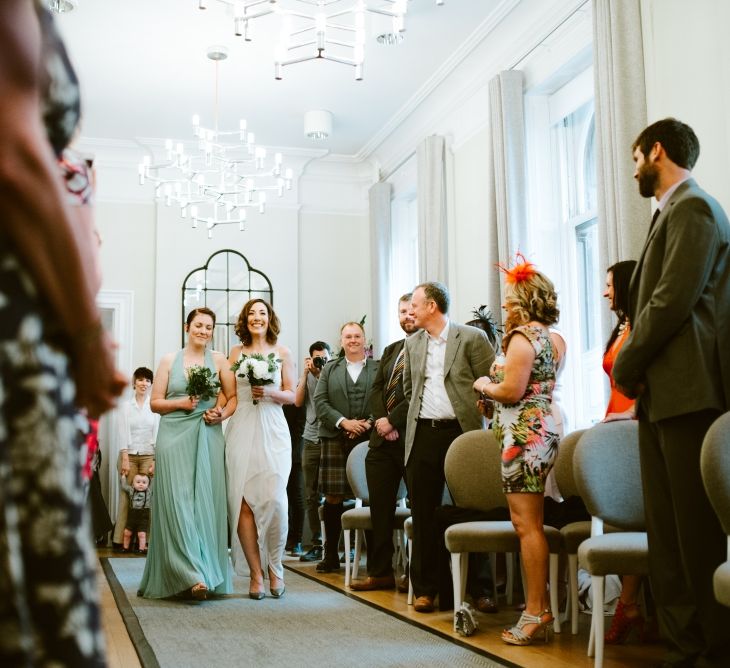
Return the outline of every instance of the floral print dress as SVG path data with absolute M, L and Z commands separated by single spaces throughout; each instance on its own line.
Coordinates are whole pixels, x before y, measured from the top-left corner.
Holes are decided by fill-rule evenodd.
M 522 492 L 544 493 L 545 480 L 556 458 L 559 439 L 551 410 L 551 397 L 555 382 L 555 369 L 552 344 L 547 329 L 539 326 L 524 325 L 515 328 L 505 338 L 504 349 L 515 334 L 521 334 L 529 341 L 535 352 L 535 359 L 526 391 L 521 400 L 513 404 L 495 403 L 495 411 L 492 429 L 501 447 L 503 489 L 505 493 Z M 501 383 L 504 379 L 505 356 L 502 352 L 494 362 L 490 374 L 493 383 Z

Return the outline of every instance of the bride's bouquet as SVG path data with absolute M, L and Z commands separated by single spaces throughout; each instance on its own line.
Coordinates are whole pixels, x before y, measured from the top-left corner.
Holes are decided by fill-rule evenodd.
M 218 395 L 221 385 L 217 378 L 217 374 L 207 367 L 194 365 L 187 370 L 187 380 L 186 391 L 189 397 L 197 397 L 202 401 L 208 400 Z
M 278 364 L 282 361 L 276 357 L 273 352 L 266 357 L 259 353 L 254 353 L 250 355 L 244 355 L 230 368 L 240 377 L 247 377 L 251 386 L 261 386 L 273 383 Z M 253 405 L 258 404 L 258 400 L 253 398 Z

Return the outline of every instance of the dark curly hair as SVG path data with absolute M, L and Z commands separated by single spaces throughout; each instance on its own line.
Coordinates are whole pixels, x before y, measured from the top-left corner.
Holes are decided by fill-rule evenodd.
M 271 305 L 263 299 L 259 298 L 249 299 L 244 306 L 239 315 L 234 331 L 244 346 L 250 346 L 252 342 L 252 337 L 248 327 L 248 313 L 255 303 L 262 303 L 266 308 L 268 313 L 269 319 L 266 335 L 266 341 L 272 345 L 276 344 L 280 330 L 280 322 Z

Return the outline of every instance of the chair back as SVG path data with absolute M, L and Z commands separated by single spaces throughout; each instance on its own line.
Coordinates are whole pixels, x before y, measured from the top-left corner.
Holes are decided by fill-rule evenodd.
M 473 430 L 460 435 L 452 443 L 447 452 L 444 465 L 446 481 L 455 505 L 462 508 L 486 511 L 507 506 L 506 498 L 502 489 L 500 448 L 491 430 Z
M 634 420 L 624 420 L 598 424 L 584 432 L 577 443 L 573 460 L 575 483 L 588 511 L 592 516 L 623 530 L 636 531 L 645 531 L 644 510 L 638 444 L 638 422 Z
M 346 464 L 346 473 L 349 484 L 355 496 L 366 504 L 369 500 L 369 493 L 368 489 L 365 465 L 365 461 L 369 448 L 369 443 L 365 441 L 355 446 L 348 456 Z
M 701 468 L 704 485 L 711 503 L 726 534 L 730 535 L 730 411 L 721 416 L 713 423 L 705 436 L 701 453 Z
M 560 442 L 557 456 L 554 467 L 555 476 L 555 480 L 561 495 L 565 499 L 580 495 L 574 476 L 574 455 L 577 444 L 583 434 L 587 430 L 576 430 L 565 436 Z

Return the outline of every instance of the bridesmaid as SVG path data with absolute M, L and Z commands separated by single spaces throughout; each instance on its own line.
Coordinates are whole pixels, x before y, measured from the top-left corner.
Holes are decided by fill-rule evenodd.
M 233 376 L 224 355 L 207 349 L 215 327 L 215 313 L 207 308 L 198 308 L 190 312 L 186 320 L 187 344 L 182 350 L 164 356 L 155 375 L 151 400 L 152 411 L 162 414 L 156 445 L 156 461 L 152 517 L 154 537 L 150 544 L 139 594 L 147 598 L 162 598 L 184 593 L 198 600 L 205 599 L 209 593 L 224 594 L 231 592 L 231 578 L 227 550 L 227 524 L 224 446 L 220 414 L 212 409 L 217 398 L 204 401 L 187 395 L 186 370 L 195 365 L 207 367 L 218 374 L 225 397 L 232 397 L 234 392 Z

